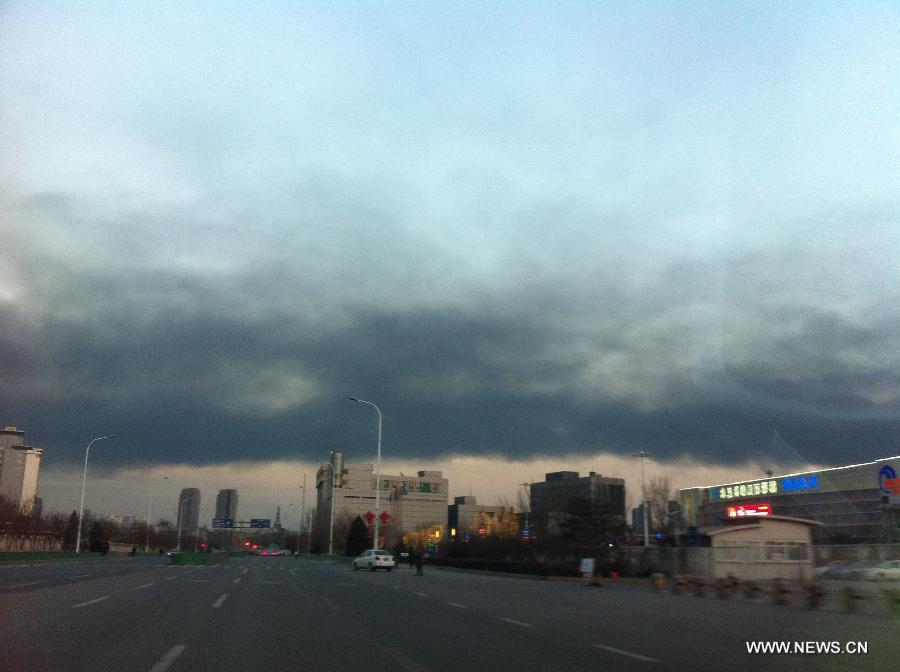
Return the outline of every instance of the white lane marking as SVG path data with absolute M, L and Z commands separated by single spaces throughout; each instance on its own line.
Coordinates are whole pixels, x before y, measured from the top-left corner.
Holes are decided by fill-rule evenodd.
M 288 570 L 290 574 L 296 576 L 296 571 L 292 569 Z
M 239 577 L 235 579 L 234 579 L 233 583 L 236 584 L 238 584 L 241 580 L 241 578 Z
M 143 584 L 134 588 L 137 590 L 143 589 L 149 587 L 153 585 L 153 583 L 146 583 L 148 584 Z
M 592 647 L 608 651 L 629 657 L 647 662 L 659 662 L 658 660 L 653 658 L 634 653 L 613 647 L 599 644 L 591 644 Z
M 176 645 L 165 654 L 150 670 L 150 672 L 166 672 L 178 657 L 183 653 L 186 648 L 186 645 Z
M 418 595 L 422 597 L 427 597 L 427 594 L 422 592 L 414 591 L 414 594 Z
M 28 586 L 35 585 L 46 582 L 48 580 L 40 580 L 26 583 L 16 584 L 5 586 L 5 588 L 11 588 L 24 587 Z
M 170 580 L 177 579 L 178 577 L 177 575 L 175 576 L 166 577 L 166 580 Z
M 247 569 L 249 568 L 245 568 L 242 570 L 242 574 L 247 574 L 249 570 Z
M 100 602 L 110 598 L 110 596 L 108 595 L 96 599 L 81 603 L 73 605 L 72 608 L 79 608 Z
M 66 578 L 71 579 L 88 577 L 91 575 L 89 574 L 83 574 L 81 575 L 76 575 L 68 577 Z
M 216 602 L 212 605 L 212 608 L 217 608 L 221 607 L 223 603 L 228 599 L 229 594 L 226 593 L 219 597 Z
M 455 602 L 448 602 L 449 605 L 460 608 L 468 608 L 467 605 Z
M 157 564 L 154 566 L 159 567 L 165 567 L 170 565 L 164 564 Z
M 200 583 L 205 583 L 210 581 L 207 579 L 189 579 L 189 582 Z
M 262 581 L 261 583 L 265 585 L 269 585 L 282 584 L 285 582 L 283 581 Z
M 504 621 L 524 627 L 533 627 L 533 625 L 531 624 L 514 619 L 504 617 L 500 617 L 500 620 Z

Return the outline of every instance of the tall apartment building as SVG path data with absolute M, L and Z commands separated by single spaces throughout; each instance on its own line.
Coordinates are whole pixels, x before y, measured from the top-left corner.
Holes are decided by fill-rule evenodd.
M 234 520 L 237 518 L 238 494 L 236 489 L 221 489 L 218 494 L 216 501 L 215 518 L 220 519 L 228 518 Z
M 178 516 L 176 524 L 180 524 L 183 533 L 186 531 L 193 531 L 199 527 L 199 521 L 201 497 L 199 489 L 195 488 L 186 488 L 181 490 L 178 502 Z
M 24 445 L 24 431 L 13 427 L 5 427 L 0 432 L 0 494 L 25 511 L 32 511 L 35 504 L 39 471 L 43 453 L 42 449 Z
M 407 533 L 428 528 L 440 528 L 443 534 L 447 526 L 447 503 L 448 481 L 440 471 L 418 471 L 416 476 L 380 474 L 380 538 L 384 547 L 391 548 Z M 374 464 L 344 464 L 342 452 L 333 452 L 329 463 L 323 464 L 316 473 L 317 503 L 317 524 L 327 528 L 333 500 L 335 521 L 361 516 L 371 529 L 374 525 L 376 481 Z M 335 546 L 339 552 L 342 540 L 335 538 Z M 333 465 L 335 485 L 332 489 L 332 467 L 327 464 Z

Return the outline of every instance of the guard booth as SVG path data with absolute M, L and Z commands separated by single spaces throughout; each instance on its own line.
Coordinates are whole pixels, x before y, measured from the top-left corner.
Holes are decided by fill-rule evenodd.
M 767 580 L 777 578 L 808 581 L 814 577 L 814 562 L 812 552 L 812 529 L 822 525 L 815 521 L 789 517 L 768 515 L 760 518 L 751 518 L 752 522 L 742 523 L 709 531 L 714 579 L 732 574 L 743 580 Z

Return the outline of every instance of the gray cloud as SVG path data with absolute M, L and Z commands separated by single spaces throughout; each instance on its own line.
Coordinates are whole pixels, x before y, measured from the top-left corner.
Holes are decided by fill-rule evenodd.
M 838 245 L 784 243 L 712 255 L 681 249 L 658 259 L 631 226 L 618 231 L 619 215 L 572 202 L 549 202 L 491 231 L 492 249 L 452 246 L 414 225 L 415 215 L 359 184 L 331 175 L 263 195 L 252 194 L 249 206 L 227 198 L 154 212 L 94 206 L 67 194 L 41 194 L 5 203 L 4 227 L 15 244 L 4 253 L 4 317 L 0 326 L 0 400 L 5 422 L 23 425 L 54 462 L 75 462 L 92 434 L 113 431 L 122 437 L 107 459 L 120 465 L 161 462 L 214 463 L 246 458 L 317 457 L 334 448 L 365 454 L 375 419 L 345 400 L 348 393 L 377 401 L 386 414 L 385 446 L 395 457 L 489 454 L 513 457 L 646 449 L 662 458 L 686 455 L 721 464 L 783 453 L 785 444 L 807 462 L 843 462 L 892 452 L 899 427 L 897 286 L 880 282 L 872 292 L 863 249 L 850 265 Z M 198 223 L 188 214 L 216 204 L 215 215 Z M 823 257 L 842 264 L 823 270 Z

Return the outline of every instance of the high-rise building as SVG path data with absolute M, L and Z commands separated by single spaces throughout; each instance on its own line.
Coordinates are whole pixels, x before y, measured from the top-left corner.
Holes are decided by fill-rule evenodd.
M 43 453 L 42 449 L 24 445 L 24 431 L 13 427 L 5 427 L 0 432 L 0 494 L 24 511 L 29 512 L 33 509 L 37 492 L 38 475 Z
M 178 522 L 183 532 L 196 530 L 199 526 L 199 522 L 201 495 L 198 488 L 185 488 L 180 492 L 178 507 Z
M 237 490 L 233 489 L 221 489 L 218 494 L 216 501 L 215 518 L 220 519 L 230 519 L 235 520 L 237 516 L 238 496 Z

